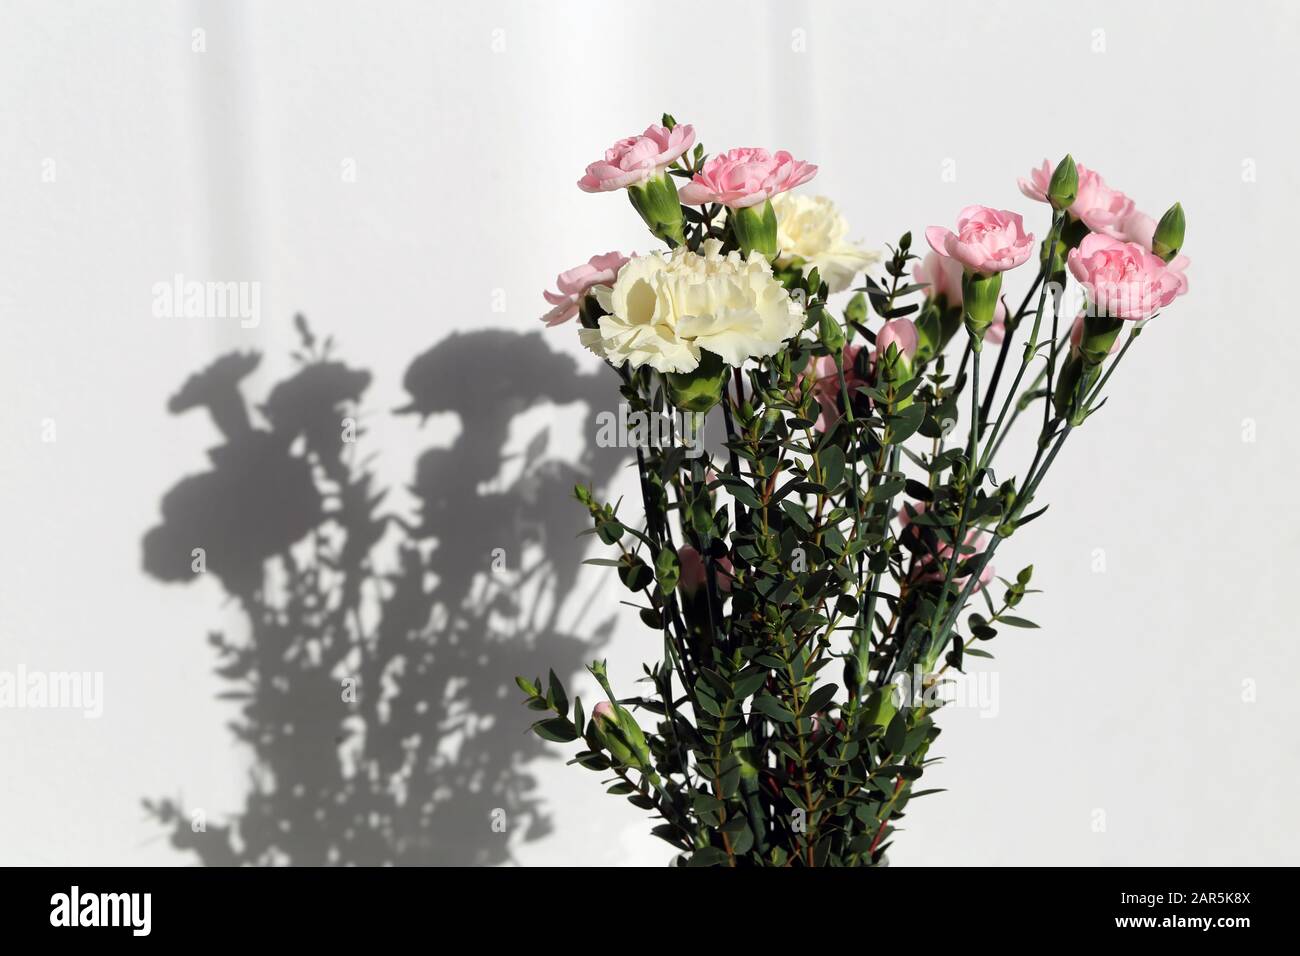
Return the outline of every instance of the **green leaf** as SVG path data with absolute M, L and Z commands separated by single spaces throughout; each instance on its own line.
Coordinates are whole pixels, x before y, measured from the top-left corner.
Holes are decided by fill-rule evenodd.
M 918 404 L 914 404 L 889 417 L 887 423 L 889 431 L 888 438 L 891 444 L 898 444 L 904 441 L 917 431 L 924 419 L 925 406 Z
M 819 453 L 817 457 L 822 470 L 822 482 L 828 489 L 833 489 L 842 481 L 845 471 L 845 457 L 843 451 L 838 446 L 829 446 Z
M 754 699 L 753 708 L 774 721 L 785 723 L 794 721 L 795 715 L 771 695 L 765 693 L 759 695 Z
M 653 581 L 654 576 L 649 567 L 639 558 L 633 557 L 630 563 L 624 563 L 620 568 L 618 573 L 625 586 L 634 591 L 640 591 L 648 586 Z
M 616 543 L 623 535 L 625 530 L 621 523 L 615 520 L 602 521 L 597 527 L 596 531 L 602 542 L 608 545 Z
M 1009 615 L 1005 615 L 998 618 L 999 623 L 1015 627 L 1038 629 L 1039 625 L 1027 619 Z
M 656 574 L 661 593 L 666 597 L 672 593 L 680 577 L 680 564 L 676 553 L 670 548 L 663 548 L 656 559 Z
M 753 695 L 767 680 L 767 670 L 755 668 L 751 670 L 743 671 L 737 676 L 733 689 L 735 699 L 742 701 Z
M 721 719 L 725 716 L 720 704 L 711 691 L 706 688 L 702 691 L 700 685 L 697 684 L 695 700 L 699 707 L 714 718 Z
M 801 711 L 801 716 L 810 717 L 820 712 L 835 696 L 839 689 L 837 684 L 831 683 L 819 687 L 810 694 Z
M 905 483 L 905 489 L 908 496 L 913 499 L 928 502 L 933 500 L 933 493 L 927 485 L 921 482 L 909 478 Z
M 874 502 L 883 501 L 891 498 L 906 487 L 907 481 L 903 479 L 896 479 L 885 481 L 871 489 L 867 497 L 869 500 Z
M 686 866 L 691 867 L 703 867 L 724 866 L 728 865 L 729 859 L 723 850 L 711 846 L 699 848 L 693 851 L 687 861 Z
M 758 509 L 762 507 L 761 501 L 751 486 L 746 482 L 738 478 L 728 476 L 720 479 L 720 483 L 735 499 L 748 507 Z
M 553 670 L 549 670 L 548 700 L 552 705 L 557 713 L 564 717 L 568 715 L 568 698 L 560 680 Z
M 794 502 L 786 501 L 781 504 L 782 511 L 797 525 L 806 532 L 811 532 L 813 528 L 812 521 L 805 509 Z
M 531 729 L 541 738 L 550 741 L 564 743 L 576 740 L 579 736 L 573 724 L 566 717 L 555 717 L 538 721 L 533 724 Z
M 907 732 L 907 722 L 904 712 L 899 712 L 894 715 L 887 728 L 884 737 L 884 744 L 889 753 L 896 753 L 900 751 L 905 743 Z

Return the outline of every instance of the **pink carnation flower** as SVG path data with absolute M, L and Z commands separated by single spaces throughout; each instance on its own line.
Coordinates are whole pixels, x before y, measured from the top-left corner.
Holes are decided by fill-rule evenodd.
M 1031 254 L 1034 235 L 1024 233 L 1022 217 L 1013 212 L 975 205 L 966 207 L 959 213 L 956 232 L 937 226 L 928 227 L 926 233 L 927 241 L 935 252 L 956 260 L 968 271 L 988 276 L 1021 265 Z
M 612 285 L 616 279 L 619 271 L 629 258 L 616 251 L 612 251 L 601 255 L 592 256 L 588 262 L 561 273 L 557 277 L 558 292 L 543 291 L 543 297 L 554 307 L 541 318 L 548 327 L 561 324 L 573 318 L 577 313 L 581 299 L 586 292 L 596 285 Z
M 624 188 L 650 179 L 674 162 L 694 144 L 694 133 L 692 125 L 679 125 L 670 130 L 663 126 L 652 123 L 643 134 L 622 139 L 606 150 L 603 159 L 588 165 L 585 174 L 576 184 L 585 192 L 601 192 Z
M 1186 279 L 1182 272 L 1169 266 L 1138 243 L 1121 241 L 1099 233 L 1091 233 L 1067 256 L 1067 264 L 1071 273 L 1087 291 L 1090 307 L 1095 314 L 1130 320 L 1143 320 L 1168 305 L 1187 288 Z
M 718 203 L 735 208 L 744 208 L 762 203 L 774 196 L 806 183 L 816 174 L 818 166 L 793 159 L 787 151 L 777 151 L 774 155 L 761 148 L 737 148 L 711 158 L 690 182 L 678 190 L 682 204 L 695 205 Z

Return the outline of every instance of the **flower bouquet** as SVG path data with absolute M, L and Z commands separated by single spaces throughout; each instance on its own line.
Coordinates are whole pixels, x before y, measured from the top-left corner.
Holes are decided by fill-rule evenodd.
M 1015 212 L 973 205 L 960 210 L 954 228 L 928 227 L 924 259 L 907 233 L 881 257 L 853 244 L 832 202 L 790 192 L 815 177 L 817 167 L 781 152 L 745 148 L 707 157 L 690 127 L 665 117 L 642 134 L 618 141 L 577 183 L 584 192 L 622 191 L 665 250 L 626 257 L 612 251 L 559 276 L 547 324 L 577 320 L 581 342 L 618 373 L 623 421 L 659 424 L 633 435 L 640 483 L 640 509 L 606 503 L 582 486 L 575 491 L 608 555 L 587 562 L 614 567 L 646 626 L 662 636 L 662 655 L 645 665 L 642 692 L 615 691 L 602 661 L 589 666 L 605 697 L 588 711 L 556 679 L 517 679 L 542 739 L 581 744 L 572 762 L 607 776 L 608 791 L 654 816 L 652 832 L 678 849 L 680 865 L 881 865 L 909 802 L 933 791 L 917 788 L 930 761 L 946 684 L 982 657 L 1001 629 L 1033 627 L 1020 608 L 1031 589 L 1032 566 L 998 578 L 992 562 L 1000 543 L 1044 513 L 1037 490 L 1070 435 L 1103 406 L 1106 384 L 1153 316 L 1187 290 L 1183 210 L 1176 203 L 1158 222 L 1069 156 L 1018 181 L 1023 195 L 1044 205 L 1039 242 Z M 1037 431 L 1032 460 L 1003 466 L 997 454 L 1016 425 Z M 1035 273 L 1018 305 L 1007 304 L 1004 273 Z M 726 436 L 710 454 L 701 437 L 704 422 Z M 828 297 L 852 290 L 842 308 L 833 310 Z

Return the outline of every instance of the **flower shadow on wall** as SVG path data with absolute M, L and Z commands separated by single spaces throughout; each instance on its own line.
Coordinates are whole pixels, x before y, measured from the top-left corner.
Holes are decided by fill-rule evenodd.
M 165 582 L 193 582 L 204 570 L 216 578 L 247 620 L 246 637 L 210 634 L 227 690 L 219 696 L 240 704 L 230 731 L 253 752 L 246 803 L 229 819 L 196 824 L 189 808 L 172 799 L 144 800 L 148 811 L 171 830 L 172 843 L 207 865 L 496 864 L 510 861 L 512 845 L 547 834 L 551 825 L 528 765 L 544 753 L 515 700 L 513 675 L 547 669 L 573 675 L 607 638 L 613 619 L 597 623 L 584 638 L 561 627 L 559 608 L 574 587 L 587 539 L 575 537 L 578 513 L 564 506 L 576 481 L 605 487 L 622 461 L 619 451 L 589 446 L 575 465 L 544 457 L 545 433 L 530 441 L 517 479 L 500 481 L 511 424 L 518 414 L 544 402 L 586 402 L 589 428 L 610 391 L 605 376 L 580 374 L 573 359 L 552 352 L 538 336 L 492 331 L 453 335 L 412 361 L 403 381 L 412 401 L 397 413 L 457 413 L 462 427 L 450 447 L 428 449 L 419 457 L 411 490 L 418 504 L 413 520 L 389 510 L 368 464 L 375 451 L 355 421 L 371 375 L 336 360 L 299 317 L 299 368 L 254 407 L 243 397 L 240 381 L 260 364 L 257 353 L 229 353 L 189 379 L 168 405 L 172 413 L 205 407 L 225 440 L 210 452 L 211 470 L 183 478 L 162 498 L 162 522 L 143 537 L 145 572 Z

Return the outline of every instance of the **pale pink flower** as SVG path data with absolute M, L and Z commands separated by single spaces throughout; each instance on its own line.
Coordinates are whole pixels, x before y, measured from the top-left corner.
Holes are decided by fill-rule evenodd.
M 1117 238 L 1124 238 L 1123 229 L 1126 220 L 1134 210 L 1134 203 L 1122 192 L 1109 187 L 1100 175 L 1081 164 L 1077 164 L 1078 184 L 1076 198 L 1068 210 L 1074 217 L 1084 222 L 1090 230 Z M 1020 190 L 1026 197 L 1042 202 L 1048 202 L 1048 194 L 1053 168 L 1045 159 L 1041 166 L 1031 170 L 1029 177 L 1017 180 Z
M 699 552 L 692 545 L 682 545 L 677 552 L 680 567 L 679 585 L 688 596 L 693 595 L 707 584 L 707 571 L 705 563 Z M 715 560 L 715 573 L 718 589 L 722 593 L 730 592 L 733 568 L 732 562 L 726 556 Z
M 1180 270 L 1169 266 L 1138 243 L 1121 241 L 1099 233 L 1091 233 L 1083 239 L 1079 246 L 1068 254 L 1067 263 L 1071 273 L 1087 291 L 1090 306 L 1094 314 L 1132 320 L 1146 319 L 1171 302 L 1187 288 L 1186 278 Z
M 691 181 L 679 190 L 679 197 L 685 205 L 701 205 L 715 202 L 735 209 L 756 205 L 811 180 L 819 167 L 793 158 L 790 153 L 782 150 L 773 154 L 762 148 L 736 148 L 708 160 Z
M 910 361 L 915 355 L 919 342 L 916 326 L 910 319 L 904 317 L 893 319 L 885 323 L 877 335 L 875 350 L 872 357 L 873 365 L 878 366 L 880 361 L 888 352 L 890 346 L 895 345 L 901 355 Z
M 1020 190 L 1027 198 L 1044 203 L 1049 202 L 1048 194 L 1053 168 L 1048 160 L 1044 159 L 1040 167 L 1032 169 L 1028 178 L 1019 178 L 1017 182 Z
M 617 723 L 618 718 L 612 704 L 606 700 L 602 700 L 595 705 L 592 712 L 592 719 L 598 724 L 607 721 Z
M 961 263 L 956 260 L 938 252 L 930 252 L 912 268 L 913 282 L 928 284 L 925 294 L 928 298 L 943 296 L 949 307 L 960 305 L 962 300 L 961 285 L 963 270 Z
M 937 226 L 928 227 L 926 233 L 927 241 L 935 252 L 959 261 L 969 272 L 989 275 L 1019 266 L 1029 257 L 1033 246 L 1033 235 L 1024 233 L 1022 217 L 1013 212 L 975 205 L 964 208 L 958 215 L 956 232 Z
M 1069 210 L 1095 233 L 1100 233 L 1116 238 L 1122 238 L 1121 228 L 1125 220 L 1134 211 L 1134 203 L 1122 192 L 1108 186 L 1099 174 L 1079 164 L 1078 169 L 1078 188 L 1075 200 Z
M 1150 252 L 1153 246 L 1154 233 L 1157 227 L 1157 220 L 1134 208 L 1121 224 L 1117 237 L 1123 241 L 1137 243 Z
M 621 139 L 605 151 L 604 158 L 587 166 L 585 174 L 576 184 L 585 192 L 599 192 L 619 189 L 646 181 L 666 169 L 694 144 L 694 133 L 692 125 L 679 125 L 670 130 L 658 124 L 651 124 L 642 134 Z
M 612 251 L 601 255 L 592 256 L 587 262 L 559 274 L 556 281 L 559 292 L 543 291 L 543 297 L 554 307 L 540 319 L 549 327 L 561 324 L 577 315 L 581 298 L 593 287 L 599 285 L 612 285 L 616 279 L 619 271 L 629 258 L 616 251 Z

